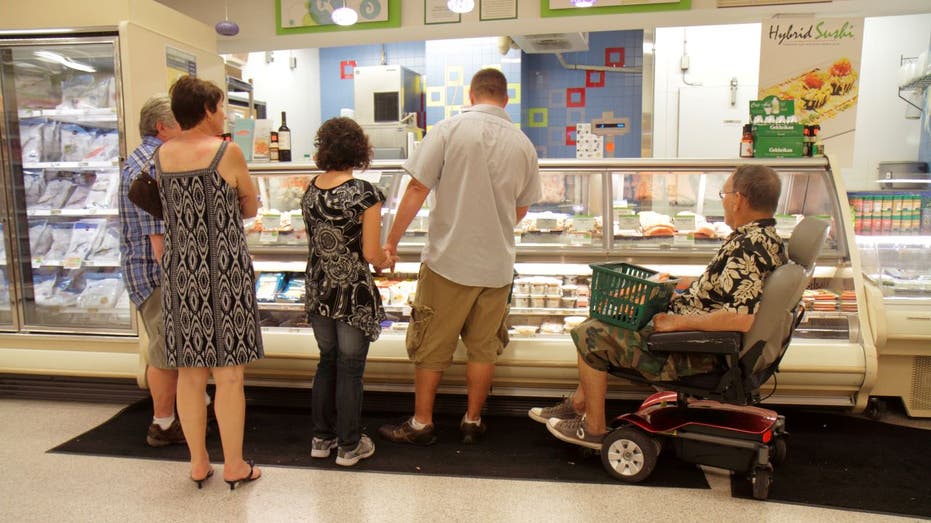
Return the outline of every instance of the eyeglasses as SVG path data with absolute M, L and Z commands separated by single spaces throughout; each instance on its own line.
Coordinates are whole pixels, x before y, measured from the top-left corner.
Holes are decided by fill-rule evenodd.
M 719 197 L 723 200 L 726 194 L 739 194 L 739 191 L 725 191 L 721 190 L 723 191 L 719 191 Z

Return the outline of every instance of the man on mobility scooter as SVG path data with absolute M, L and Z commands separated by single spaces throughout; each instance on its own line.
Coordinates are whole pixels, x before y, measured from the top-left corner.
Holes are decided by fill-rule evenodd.
M 771 168 L 759 165 L 746 165 L 738 168 L 726 181 L 720 194 L 726 222 L 734 231 L 726 240 L 703 273 L 684 293 L 673 297 L 666 313 L 657 314 L 649 325 L 638 331 L 621 328 L 591 317 L 571 331 L 578 352 L 580 385 L 573 396 L 555 407 L 530 409 L 530 417 L 545 424 L 557 439 L 598 450 L 606 432 L 605 405 L 608 371 L 612 366 L 633 369 L 649 381 L 670 381 L 679 377 L 710 372 L 722 365 L 717 356 L 704 354 L 655 354 L 645 350 L 643 341 L 654 332 L 697 330 L 704 331 L 748 331 L 753 322 L 753 316 L 767 275 L 787 260 L 785 246 L 776 232 L 774 216 L 781 192 L 780 178 Z
M 547 423 L 548 430 L 561 440 L 601 451 L 604 466 L 614 477 L 631 482 L 643 481 L 652 472 L 663 439 L 672 439 L 677 456 L 688 461 L 750 473 L 756 498 L 766 498 L 773 464 L 785 457 L 785 418 L 770 410 L 749 406 L 759 402 L 759 387 L 775 372 L 801 315 L 797 307 L 827 233 L 828 223 L 808 217 L 794 229 L 786 256 L 785 246 L 776 233 L 772 217 L 780 198 L 780 181 L 773 170 L 763 166 L 742 166 L 727 180 L 721 193 L 726 222 L 734 229 L 701 277 L 668 305 L 668 313 L 657 314 L 647 326 L 640 309 L 631 322 L 622 299 L 610 298 L 612 309 L 595 309 L 598 270 L 593 281 L 593 315 L 634 328 L 621 328 L 592 318 L 571 332 L 579 353 L 580 386 L 574 396 L 553 407 L 530 409 L 530 418 Z M 651 384 L 663 391 L 646 398 L 638 411 L 616 417 L 609 432 L 605 419 L 604 406 L 608 373 Z M 651 272 L 620 263 L 623 271 Z M 621 291 L 641 285 L 644 279 L 633 278 L 641 282 L 632 287 L 624 280 Z M 721 401 L 689 399 L 688 395 Z

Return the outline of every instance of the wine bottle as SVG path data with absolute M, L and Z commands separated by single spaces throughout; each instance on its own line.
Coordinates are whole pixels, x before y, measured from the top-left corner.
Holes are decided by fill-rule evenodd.
M 281 111 L 281 124 L 278 130 L 278 159 L 283 162 L 287 161 L 291 161 L 291 133 L 286 121 L 286 111 Z

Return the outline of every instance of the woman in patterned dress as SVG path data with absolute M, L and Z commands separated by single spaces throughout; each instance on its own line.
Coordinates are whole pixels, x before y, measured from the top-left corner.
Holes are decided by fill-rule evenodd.
M 369 264 L 379 270 L 393 264 L 390 255 L 380 247 L 381 211 L 384 195 L 368 181 L 352 178 L 353 169 L 367 169 L 373 151 L 361 127 L 350 118 L 334 118 L 325 122 L 317 132 L 315 163 L 324 173 L 314 178 L 301 200 L 309 245 L 309 255 L 306 272 L 306 308 L 320 352 L 320 359 L 313 382 L 312 411 L 314 426 L 311 456 L 324 459 L 337 447 L 336 464 L 349 467 L 373 454 L 375 449 L 370 437 L 361 433 L 362 378 L 370 342 L 378 338 L 385 315 L 378 290 L 375 286 Z
M 179 367 L 177 399 L 182 426 L 191 456 L 190 478 L 200 485 L 214 474 L 205 444 L 206 424 L 205 388 L 211 374 L 216 385 L 215 409 L 224 455 L 223 476 L 232 489 L 239 483 L 259 479 L 261 471 L 242 457 L 245 405 L 243 382 L 245 364 L 264 356 L 258 320 L 252 263 L 245 241 L 242 218 L 256 216 L 258 204 L 257 192 L 250 178 L 243 153 L 236 144 L 224 142 L 217 137 L 224 129 L 223 91 L 213 83 L 184 75 L 170 89 L 172 112 L 183 130 L 179 137 L 161 147 L 155 156 L 166 227 L 162 287 L 166 345 L 169 365 Z

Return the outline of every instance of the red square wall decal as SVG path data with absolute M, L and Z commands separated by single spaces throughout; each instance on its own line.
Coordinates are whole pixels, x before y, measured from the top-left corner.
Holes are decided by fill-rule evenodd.
M 572 146 L 576 145 L 576 133 L 577 129 L 575 125 L 571 126 L 565 126 L 565 146 Z
M 625 63 L 625 49 L 621 47 L 614 48 L 605 48 L 605 66 L 624 67 Z
M 604 87 L 605 83 L 605 73 L 602 71 L 597 71 L 587 70 L 586 73 L 586 87 Z
M 585 107 L 585 88 L 567 88 L 566 93 L 566 107 Z
M 357 65 L 354 60 L 350 60 L 346 61 L 340 61 L 340 79 L 354 79 L 354 69 Z

